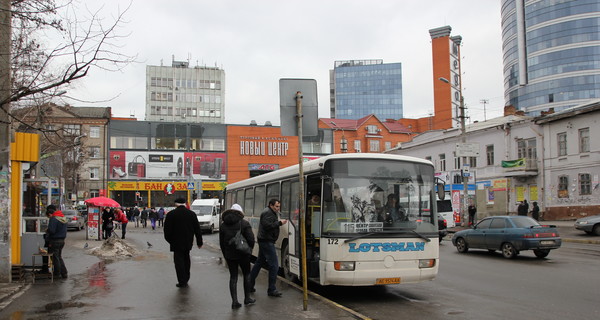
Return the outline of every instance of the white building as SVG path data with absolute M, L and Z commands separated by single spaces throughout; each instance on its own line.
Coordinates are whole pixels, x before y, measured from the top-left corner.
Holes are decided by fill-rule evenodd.
M 172 60 L 172 66 L 146 66 L 146 121 L 153 121 L 180 122 L 224 123 L 225 87 L 225 71 L 217 67 L 196 66 L 190 68 L 188 62 Z

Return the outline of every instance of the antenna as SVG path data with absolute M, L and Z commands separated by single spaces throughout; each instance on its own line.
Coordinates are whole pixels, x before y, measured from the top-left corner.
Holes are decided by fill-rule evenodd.
M 483 104 L 484 112 L 484 121 L 486 121 L 486 104 L 490 103 L 488 99 L 481 99 L 480 102 L 481 103 Z

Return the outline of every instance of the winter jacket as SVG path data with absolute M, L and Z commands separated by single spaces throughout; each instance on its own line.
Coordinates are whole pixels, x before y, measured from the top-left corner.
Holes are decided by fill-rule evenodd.
M 195 213 L 183 206 L 179 206 L 167 214 L 164 223 L 164 238 L 170 245 L 170 251 L 188 251 L 192 250 L 194 235 L 198 246 L 203 246 L 203 241 L 200 226 Z
M 279 220 L 278 216 L 269 206 L 261 213 L 257 239 L 260 242 L 270 242 L 275 243 L 279 236 L 279 227 L 283 224 Z
M 116 213 L 115 221 L 118 221 L 122 223 L 128 223 L 129 220 L 128 219 L 126 215 L 126 214 L 121 211 L 117 214 Z
M 222 216 L 222 221 L 220 225 L 219 235 L 220 247 L 225 259 L 234 260 L 240 260 L 245 254 L 236 249 L 234 245 L 229 244 L 229 240 L 233 239 L 241 227 L 242 234 L 246 239 L 249 246 L 253 249 L 255 242 L 254 235 L 251 227 L 248 221 L 244 220 L 240 211 L 229 209 L 224 212 Z
M 52 215 L 49 220 L 47 231 L 49 241 L 50 240 L 54 240 L 65 239 L 67 235 L 67 224 L 68 220 L 61 211 L 55 211 Z

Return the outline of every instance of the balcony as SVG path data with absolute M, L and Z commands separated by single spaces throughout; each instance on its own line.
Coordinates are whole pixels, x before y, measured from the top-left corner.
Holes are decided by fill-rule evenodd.
M 504 172 L 505 176 L 509 177 L 528 176 L 534 176 L 538 175 L 537 159 L 521 158 L 519 159 L 502 161 L 502 168 L 504 168 Z

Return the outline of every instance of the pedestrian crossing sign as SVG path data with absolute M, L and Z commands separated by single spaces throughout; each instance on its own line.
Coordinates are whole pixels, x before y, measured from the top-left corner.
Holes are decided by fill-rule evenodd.
M 190 190 L 195 190 L 195 183 L 193 182 L 188 182 L 187 185 L 187 189 Z

